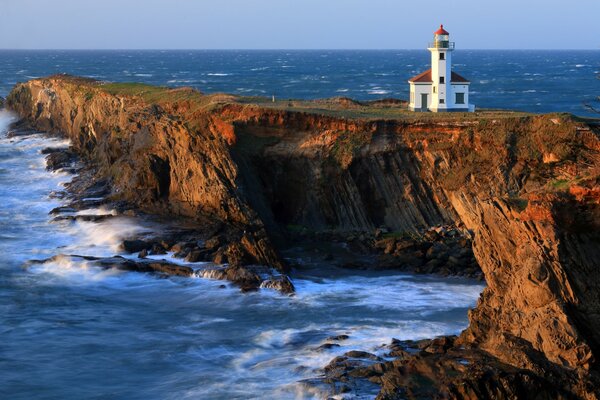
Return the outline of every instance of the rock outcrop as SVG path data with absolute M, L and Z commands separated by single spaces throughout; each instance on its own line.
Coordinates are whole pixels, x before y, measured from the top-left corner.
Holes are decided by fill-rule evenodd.
M 68 135 L 75 149 L 97 167 L 97 176 L 111 180 L 114 198 L 131 202 L 150 211 L 216 220 L 227 227 L 227 250 L 243 263 L 263 263 L 284 269 L 275 247 L 290 226 L 303 227 L 313 231 L 371 232 L 380 227 L 397 232 L 420 232 L 436 225 L 457 225 L 473 234 L 473 251 L 488 284 L 470 318 L 470 327 L 430 364 L 411 370 L 415 373 L 447 362 L 453 350 L 468 349 L 480 355 L 479 360 L 492 360 L 504 374 L 496 381 L 484 372 L 469 375 L 462 369 L 453 367 L 452 385 L 485 385 L 486 390 L 449 390 L 441 378 L 429 393 L 448 398 L 523 398 L 536 391 L 544 374 L 555 377 L 560 383 L 562 397 L 597 398 L 600 346 L 600 144 L 598 126 L 569 115 L 533 115 L 493 112 L 464 115 L 415 115 L 345 102 L 337 108 L 320 103 L 292 104 L 294 111 L 282 105 L 252 104 L 228 95 L 205 96 L 188 89 L 160 89 L 147 86 L 107 84 L 67 77 L 52 77 L 17 85 L 6 103 L 37 129 Z M 391 379 L 388 371 L 384 399 L 405 392 L 405 379 Z

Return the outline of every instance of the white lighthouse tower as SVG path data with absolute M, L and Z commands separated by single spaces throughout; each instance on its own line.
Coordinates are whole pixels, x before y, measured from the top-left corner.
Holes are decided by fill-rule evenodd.
M 431 53 L 431 68 L 409 80 L 410 88 L 410 101 L 409 108 L 414 111 L 449 112 L 474 112 L 474 106 L 469 104 L 469 81 L 458 74 L 452 71 L 452 54 L 455 48 L 454 42 L 450 42 L 450 35 L 442 25 L 434 34 L 434 42 L 429 44 L 428 49 Z

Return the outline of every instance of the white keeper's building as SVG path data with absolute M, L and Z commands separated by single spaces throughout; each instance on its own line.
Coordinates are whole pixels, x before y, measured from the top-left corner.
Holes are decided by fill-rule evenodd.
M 475 112 L 475 107 L 469 103 L 469 87 L 470 83 L 467 79 L 452 71 L 452 53 L 455 48 L 455 42 L 450 42 L 449 33 L 441 26 L 434 34 L 434 42 L 429 44 L 428 49 L 431 53 L 431 69 L 424 72 L 408 80 L 410 87 L 410 100 L 409 107 L 412 111 L 425 112 Z

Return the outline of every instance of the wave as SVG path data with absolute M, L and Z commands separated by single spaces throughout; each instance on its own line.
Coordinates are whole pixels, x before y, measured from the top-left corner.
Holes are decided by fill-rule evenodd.
M 368 91 L 368 94 L 373 95 L 383 95 L 391 93 L 390 91 L 384 90 L 372 90 Z

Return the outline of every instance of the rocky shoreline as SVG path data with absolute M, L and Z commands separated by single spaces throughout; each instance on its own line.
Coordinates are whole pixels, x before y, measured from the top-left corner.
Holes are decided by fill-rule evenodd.
M 328 371 L 343 371 L 324 378 L 333 382 L 354 375 L 382 386 L 380 398 L 575 398 L 590 399 L 599 398 L 598 352 L 600 316 L 600 130 L 597 123 L 562 114 L 544 115 L 486 112 L 469 115 L 419 115 L 390 110 L 388 105 L 364 105 L 331 99 L 325 112 L 319 102 L 302 104 L 301 111 L 226 95 L 203 95 L 190 89 L 153 88 L 145 85 L 112 84 L 61 75 L 17 85 L 6 103 L 35 129 L 68 136 L 76 152 L 91 168 L 87 180 L 108 189 L 107 200 L 153 214 L 172 215 L 208 228 L 205 234 L 157 248 L 160 239 L 127 243 L 142 253 L 177 250 L 183 257 L 215 259 L 221 253 L 234 271 L 221 271 L 217 275 L 229 278 L 238 273 L 257 287 L 256 275 L 248 266 L 264 264 L 285 275 L 301 253 L 306 263 L 337 262 L 344 267 L 405 268 L 428 273 L 476 275 L 481 271 L 488 285 L 470 316 L 470 326 L 457 338 L 442 338 L 416 348 L 403 343 L 390 350 L 395 360 L 371 359 L 372 365 L 346 368 L 358 358 L 356 353 L 334 362 Z M 205 246 L 218 234 L 220 244 L 212 254 Z M 303 236 L 309 241 L 290 248 L 288 240 Z M 65 155 L 52 157 L 58 165 Z M 313 255 L 305 249 L 317 248 Z
M 243 261 L 235 258 L 238 254 L 229 252 L 223 249 L 224 238 L 219 234 L 218 227 L 206 226 L 202 230 L 200 224 L 181 221 L 181 224 L 171 223 L 165 226 L 163 231 L 123 240 L 121 250 L 132 257 L 115 256 L 102 258 L 86 256 L 61 254 L 45 260 L 33 260 L 29 264 L 42 264 L 67 259 L 80 259 L 90 262 L 97 268 L 156 274 L 164 276 L 199 277 L 228 281 L 239 287 L 242 292 L 254 291 L 262 288 L 275 290 L 286 295 L 294 294 L 294 286 L 289 277 L 267 266 L 257 265 L 244 265 Z M 53 194 L 67 201 L 66 205 L 53 209 L 50 213 L 53 217 L 52 221 L 71 221 L 101 222 L 120 215 L 129 216 L 148 217 L 134 205 L 121 201 L 109 201 L 111 190 L 109 182 L 96 179 L 94 166 L 81 161 L 77 153 L 71 146 L 67 148 L 46 148 L 41 151 L 46 160 L 47 170 L 65 172 L 73 174 L 73 179 L 65 185 L 65 192 Z M 110 214 L 79 214 L 78 212 L 102 206 L 112 210 Z M 30 134 L 32 130 L 22 122 L 14 127 L 10 135 Z M 184 261 L 190 265 L 183 265 L 166 259 L 170 257 Z M 200 262 L 202 266 L 189 266 Z
M 398 270 L 406 272 L 466 277 L 483 280 L 483 276 L 471 250 L 472 245 L 469 233 L 450 226 L 435 227 L 420 234 L 400 235 L 390 233 L 384 228 L 376 229 L 373 234 L 341 235 L 334 232 L 311 232 L 288 230 L 286 240 L 289 244 L 284 251 L 287 264 L 300 270 L 311 265 L 329 265 L 345 269 Z M 191 226 L 186 229 L 171 227 L 171 232 L 156 232 L 154 237 L 131 237 L 122 242 L 121 249 L 128 254 L 138 254 L 135 259 L 118 256 L 103 258 L 67 255 L 61 255 L 33 263 L 55 262 L 57 258 L 82 258 L 101 268 L 114 268 L 119 270 L 189 277 L 199 277 L 229 281 L 239 286 L 242 292 L 253 291 L 263 288 L 276 290 L 287 295 L 294 293 L 294 286 L 290 277 L 267 266 L 245 264 L 239 253 L 232 252 L 221 246 L 227 239 L 220 235 L 217 227 L 200 229 L 200 223 L 186 223 Z M 119 215 L 133 216 L 144 214 L 137 206 L 121 201 L 110 201 L 111 188 L 108 181 L 97 179 L 93 165 L 82 163 L 74 147 L 62 148 L 44 148 L 41 153 L 45 155 L 47 170 L 66 172 L 74 175 L 73 180 L 66 184 L 66 193 L 60 193 L 68 200 L 67 204 L 51 211 L 54 221 L 75 221 L 100 222 Z M 115 212 L 110 214 L 77 214 L 76 212 L 104 205 Z M 11 135 L 28 134 L 31 130 L 22 120 L 12 130 Z M 188 263 L 210 263 L 197 269 L 169 261 L 165 257 L 172 257 Z M 308 253 L 312 260 L 292 261 Z M 165 256 L 161 259 L 148 259 L 149 256 Z M 320 248 L 323 243 L 327 249 Z

